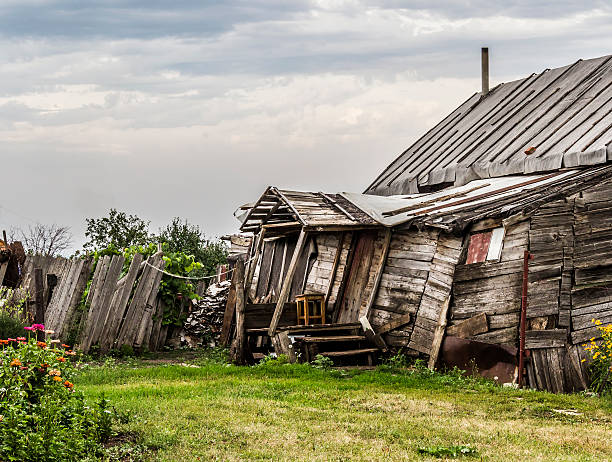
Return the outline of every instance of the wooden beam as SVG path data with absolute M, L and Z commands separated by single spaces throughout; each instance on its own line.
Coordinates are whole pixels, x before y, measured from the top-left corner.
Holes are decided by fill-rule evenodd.
M 295 215 L 296 220 L 298 220 L 301 224 L 305 224 L 302 218 L 297 210 L 292 203 L 281 191 L 274 187 L 273 186 L 272 191 L 280 197 L 286 204 Z
M 307 232 L 302 228 L 287 272 L 283 282 L 283 283 L 272 319 L 269 328 L 269 335 L 271 338 L 276 334 L 276 330 L 282 314 L 283 307 L 289 296 L 291 285 L 298 263 L 300 255 L 304 247 L 306 240 Z
M 305 230 L 309 232 L 328 232 L 349 231 L 366 230 L 379 228 L 382 226 L 377 224 L 373 225 L 345 225 L 323 224 L 311 223 L 305 226 Z
M 350 219 L 352 221 L 357 221 L 357 219 L 351 214 L 341 206 L 338 204 L 336 200 L 322 192 L 317 193 L 322 197 L 326 199 L 334 206 Z
M 359 317 L 359 319 L 366 338 L 369 342 L 374 344 L 380 349 L 385 352 L 387 351 L 387 345 L 379 334 L 375 332 L 366 316 Z
M 442 341 L 444 336 L 447 323 L 447 315 L 450 303 L 450 293 L 446 298 L 444 302 L 441 310 L 439 319 L 438 324 L 434 333 L 434 338 L 432 342 L 431 350 L 429 359 L 428 364 L 428 369 L 433 370 L 437 361 Z
M 325 301 L 325 306 L 327 307 L 333 289 L 335 278 L 338 268 L 343 247 L 345 235 L 345 232 L 341 232 L 339 235 L 339 239 L 333 264 L 331 273 L 330 274 L 328 287 L 326 292 Z
M 382 252 L 376 274 L 372 290 L 366 306 L 366 308 L 364 316 L 369 320 L 370 313 L 376 297 L 383 273 L 384 268 L 387 258 L 389 251 L 392 234 L 391 228 L 386 228 L 385 233 Z
M 262 223 L 266 223 L 271 216 L 278 210 L 281 205 L 281 201 L 278 201 L 267 213 L 262 220 Z
M 411 315 L 412 314 L 408 313 L 403 315 L 392 321 L 381 326 L 375 330 L 377 334 L 381 335 L 404 326 L 405 325 L 411 322 Z
M 468 338 L 488 331 L 487 315 L 484 312 L 451 326 L 446 329 L 446 335 L 464 338 Z

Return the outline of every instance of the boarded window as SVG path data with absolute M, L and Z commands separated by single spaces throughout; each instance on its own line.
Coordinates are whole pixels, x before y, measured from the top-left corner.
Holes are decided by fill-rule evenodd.
M 503 245 L 503 241 L 505 232 L 503 226 L 490 231 L 471 234 L 468 249 L 466 264 L 470 264 L 493 260 L 499 260 Z

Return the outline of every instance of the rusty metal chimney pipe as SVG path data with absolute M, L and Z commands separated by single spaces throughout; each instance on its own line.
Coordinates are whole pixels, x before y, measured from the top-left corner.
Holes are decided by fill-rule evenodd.
M 488 47 L 482 47 L 481 52 L 481 67 L 482 89 L 482 96 L 488 95 L 489 89 L 489 54 Z

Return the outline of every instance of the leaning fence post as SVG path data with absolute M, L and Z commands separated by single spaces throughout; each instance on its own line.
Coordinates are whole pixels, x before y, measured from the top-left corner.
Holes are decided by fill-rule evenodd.
M 35 311 L 34 322 L 37 324 L 44 324 L 44 314 L 45 310 L 44 301 L 44 296 L 43 275 L 42 268 L 35 268 L 33 274 L 34 291 L 35 301 Z M 40 341 L 44 340 L 44 332 L 37 331 L 37 339 Z

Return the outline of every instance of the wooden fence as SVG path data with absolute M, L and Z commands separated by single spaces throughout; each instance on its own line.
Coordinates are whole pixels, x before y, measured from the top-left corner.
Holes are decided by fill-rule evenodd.
M 140 254 L 135 254 L 126 274 L 121 277 L 126 259 L 122 255 L 104 256 L 99 258 L 89 285 L 93 262 L 92 258 L 71 259 L 31 256 L 26 259 L 22 274 L 22 287 L 33 293 L 33 274 L 35 268 L 41 268 L 43 273 L 44 297 L 46 307 L 44 317 L 46 327 L 56 332 L 54 336 L 62 341 L 77 340 L 76 348 L 88 353 L 95 345 L 101 353 L 127 346 L 138 350 L 142 349 L 157 350 L 164 346 L 168 332 L 167 326 L 162 326 L 163 306 L 158 294 L 162 273 L 154 268 L 164 269 L 163 253 L 159 252 L 146 259 Z

